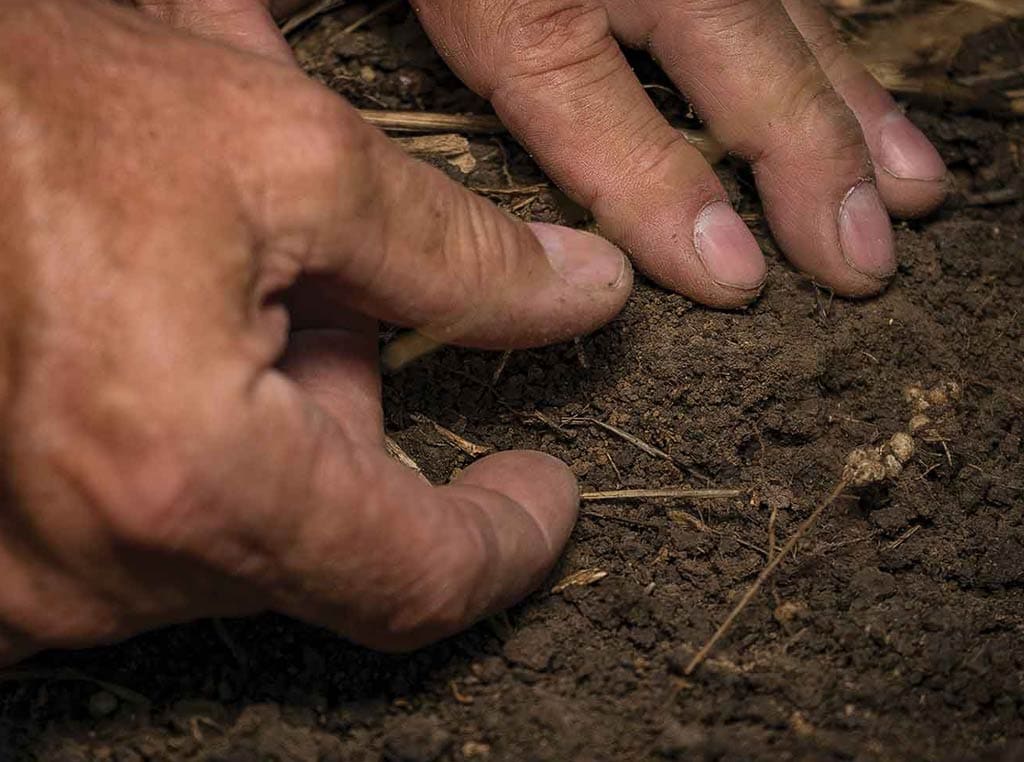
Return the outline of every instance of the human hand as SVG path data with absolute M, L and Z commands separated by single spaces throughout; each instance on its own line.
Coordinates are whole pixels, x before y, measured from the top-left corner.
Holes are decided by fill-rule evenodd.
M 757 295 L 766 272 L 763 257 L 752 235 L 729 206 L 724 190 L 707 162 L 657 112 L 625 60 L 619 44 L 649 50 L 705 119 L 711 132 L 728 150 L 751 161 L 772 232 L 793 264 L 818 282 L 850 297 L 879 292 L 896 268 L 888 210 L 905 217 L 926 213 L 940 204 L 947 191 L 946 168 L 930 142 L 905 118 L 891 97 L 842 46 L 823 9 L 813 0 L 417 0 L 413 4 L 439 51 L 468 85 L 491 101 L 499 115 L 558 185 L 594 213 L 605 235 L 631 253 L 635 265 L 662 285 L 714 306 L 737 306 Z M 287 51 L 267 12 L 269 0 L 135 0 L 178 25 L 233 41 L 241 38 L 285 58 Z M 280 14 L 306 3 L 278 0 L 269 9 Z
M 342 100 L 289 66 L 184 35 L 102 0 L 0 0 L 0 530 L 0 662 L 11 662 L 42 648 L 86 646 L 196 617 L 276 610 L 329 627 L 371 647 L 406 648 L 448 634 L 520 598 L 545 575 L 570 531 L 577 503 L 576 484 L 566 466 L 540 453 L 505 453 L 478 461 L 449 486 L 436 488 L 384 455 L 375 317 L 418 327 L 437 339 L 485 347 L 525 346 L 576 336 L 611 318 L 625 302 L 632 274 L 622 253 L 600 239 L 563 228 L 521 225 L 427 166 L 407 158 Z M 289 337 L 289 318 L 316 329 Z

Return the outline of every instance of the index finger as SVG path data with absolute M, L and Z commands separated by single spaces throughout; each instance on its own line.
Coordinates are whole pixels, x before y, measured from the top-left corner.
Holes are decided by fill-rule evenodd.
M 612 33 L 607 12 L 602 3 L 553 0 L 491 4 L 472 2 L 457 11 L 448 0 L 429 0 L 416 7 L 428 32 L 451 65 L 473 89 L 490 99 L 500 117 L 537 158 L 552 179 L 577 201 L 592 210 L 604 233 L 630 253 L 636 265 L 660 284 L 709 304 L 725 307 L 743 305 L 757 295 L 765 276 L 765 264 L 756 240 L 730 206 L 723 187 L 703 157 L 657 111 L 633 73 Z

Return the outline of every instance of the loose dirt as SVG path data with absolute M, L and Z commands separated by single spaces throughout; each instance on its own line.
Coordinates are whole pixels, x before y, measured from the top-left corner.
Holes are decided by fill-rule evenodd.
M 746 170 L 727 162 L 719 173 L 767 250 L 772 268 L 763 298 L 743 313 L 711 312 L 641 281 L 626 311 L 611 326 L 575 344 L 502 356 L 447 348 L 386 380 L 387 430 L 432 479 L 444 480 L 471 458 L 439 435 L 431 420 L 480 445 L 542 449 L 568 461 L 586 491 L 690 486 L 742 488 L 742 498 L 588 502 L 563 559 L 544 588 L 519 607 L 456 638 L 406 657 L 385 656 L 356 648 L 328 633 L 273 616 L 176 627 L 91 653 L 43 655 L 0 683 L 0 759 L 135 762 L 155 760 L 316 762 L 320 760 L 872 760 L 1024 760 L 1024 183 L 1021 172 L 1022 124 L 978 110 L 958 113 L 913 101 L 911 114 L 936 142 L 960 182 L 960 198 L 931 220 L 897 225 L 900 271 L 884 297 L 862 303 L 834 299 L 786 266 L 770 241 Z M 403 5 L 352 33 L 343 31 L 369 9 L 350 4 L 297 32 L 299 58 L 308 71 L 364 108 L 489 113 L 444 67 Z M 904 389 L 953 381 L 963 396 L 932 436 L 924 436 L 900 477 L 882 487 L 842 497 L 773 576 L 705 663 L 688 677 L 684 668 L 778 548 L 834 485 L 850 450 L 887 441 L 914 414 Z M 449 174 L 524 217 L 586 224 L 586 218 L 550 187 L 526 154 L 506 137 L 473 136 L 466 156 L 432 158 Z M 1024 23 L 1008 21 L 965 41 L 949 70 L 960 77 L 1024 64 Z M 661 107 L 684 125 L 686 106 L 670 92 L 652 90 Z M 611 424 L 669 456 L 648 453 L 611 431 L 582 418 Z M 634 59 L 645 82 L 664 84 L 645 60 Z M 575 584 L 551 594 L 559 580 L 585 570 Z

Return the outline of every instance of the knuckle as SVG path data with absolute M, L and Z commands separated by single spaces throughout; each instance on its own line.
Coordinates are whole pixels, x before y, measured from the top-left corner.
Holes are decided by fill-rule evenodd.
M 578 42 L 545 56 L 521 56 L 506 68 L 505 75 L 489 97 L 500 111 L 504 105 L 510 107 L 522 97 L 535 97 L 536 93 L 553 94 L 584 123 L 582 128 L 587 129 L 586 121 L 604 120 L 609 109 L 596 107 L 594 103 L 611 105 L 613 114 L 621 109 L 614 108 L 615 91 L 609 85 L 620 75 L 626 64 L 619 46 L 614 38 L 607 36 L 588 42 Z
M 480 198 L 466 193 L 434 193 L 424 212 L 434 221 L 424 227 L 423 251 L 426 260 L 436 264 L 435 270 L 445 275 L 440 278 L 425 279 L 424 287 L 431 290 L 422 293 L 432 315 L 430 330 L 448 336 L 456 336 L 468 330 L 481 311 L 481 305 L 490 302 L 497 289 L 506 288 L 518 279 L 522 245 L 516 226 L 499 217 L 488 203 Z
M 755 161 L 761 162 L 774 154 L 792 154 L 797 151 L 803 156 L 812 155 L 817 159 L 850 164 L 866 171 L 870 162 L 862 131 L 854 115 L 835 91 L 816 63 L 811 61 L 782 85 L 783 89 L 775 99 L 775 107 L 768 139 L 755 154 Z
M 177 437 L 148 430 L 140 436 L 133 436 L 134 443 L 130 451 L 100 443 L 86 441 L 74 447 L 86 457 L 66 452 L 57 456 L 53 465 L 64 481 L 78 486 L 79 495 L 98 518 L 107 531 L 122 543 L 150 548 L 173 547 L 186 532 L 192 518 L 200 506 L 205 484 L 202 474 L 204 459 L 197 454 L 186 452 Z
M 306 106 L 302 113 L 303 123 L 300 127 L 304 133 L 309 132 L 313 139 L 312 145 L 320 158 L 347 157 L 359 155 L 366 146 L 367 140 L 367 132 L 356 111 L 332 92 L 317 86 L 313 86 L 306 97 Z
M 842 103 L 815 61 L 808 58 L 792 75 L 778 82 L 777 115 L 786 120 L 816 121 L 822 115 L 830 115 L 838 111 Z
M 514 74 L 519 73 L 529 75 L 555 71 L 600 60 L 608 55 L 609 48 L 618 48 L 611 34 L 607 10 L 595 0 L 526 0 L 515 4 L 502 20 L 499 36 L 505 43 L 504 48 L 508 54 L 508 70 Z
M 820 68 L 824 71 L 828 72 L 834 69 L 836 65 L 848 56 L 849 52 L 830 24 L 813 23 L 800 30 L 808 47 L 818 61 Z
M 198 396 L 151 387 L 145 390 L 109 382 L 96 391 L 70 398 L 75 410 L 54 416 L 46 429 L 33 432 L 38 459 L 27 465 L 38 484 L 30 493 L 39 497 L 38 483 L 58 484 L 61 501 L 79 508 L 105 533 L 126 546 L 152 548 L 182 547 L 182 541 L 198 526 L 210 527 L 216 519 L 216 468 L 227 436 L 222 422 L 232 418 L 222 404 L 216 416 L 206 404 L 196 405 Z
M 303 146 L 305 163 L 314 168 L 325 168 L 331 172 L 330 180 L 336 180 L 338 171 L 357 160 L 368 148 L 372 131 L 366 129 L 356 110 L 334 93 L 314 82 L 294 80 L 298 90 L 292 99 L 292 107 L 289 112 L 291 134 L 297 145 Z
M 668 0 L 664 12 L 675 17 L 683 16 L 703 22 L 710 28 L 721 34 L 739 30 L 745 31 L 765 23 L 765 21 L 777 16 L 779 8 L 776 0 L 700 0 L 696 3 L 691 0 Z
M 377 155 L 378 135 L 363 122 L 357 111 L 333 93 L 315 85 L 303 99 L 301 108 L 297 110 L 295 127 L 293 133 L 296 145 L 302 146 L 302 163 L 309 180 L 318 192 L 317 197 L 346 204 L 353 215 L 360 212 L 377 196 L 375 162 Z
M 672 178 L 681 170 L 687 175 L 693 175 L 693 155 L 688 149 L 689 144 L 682 133 L 668 127 L 659 113 L 645 120 L 641 120 L 631 127 L 623 127 L 630 139 L 627 143 L 630 147 L 623 157 L 629 166 L 620 167 L 620 171 L 628 171 L 649 179 L 654 183 L 663 182 Z
M 615 171 L 622 176 L 641 178 L 645 187 L 660 191 L 667 188 L 675 194 L 681 178 L 686 178 L 688 188 L 693 196 L 702 198 L 719 195 L 720 191 L 706 163 L 689 145 L 682 133 L 668 127 L 659 116 L 657 120 L 642 121 L 634 125 L 623 125 L 619 128 L 628 139 L 621 141 L 630 147 L 622 153 Z M 607 205 L 619 203 L 622 188 L 613 187 L 598 189 L 592 198 L 583 199 L 585 206 L 600 213 Z
M 136 9 L 144 13 L 148 14 L 165 23 L 174 23 L 176 13 L 180 11 L 180 2 L 177 0 L 133 0 L 133 4 Z

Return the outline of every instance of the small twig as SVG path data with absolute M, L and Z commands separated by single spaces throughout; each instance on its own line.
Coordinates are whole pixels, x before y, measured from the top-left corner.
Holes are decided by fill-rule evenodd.
M 450 680 L 449 686 L 452 696 L 457 703 L 464 705 L 470 705 L 474 703 L 474 699 L 471 695 L 461 692 L 457 683 L 455 680 Z
M 467 455 L 476 458 L 494 452 L 494 447 L 487 445 L 481 445 L 466 439 L 422 414 L 413 413 L 409 416 L 415 422 L 429 425 L 447 442 Z
M 909 539 L 921 529 L 921 525 L 918 524 L 911 527 L 898 538 L 887 546 L 887 550 L 894 550 L 899 547 Z
M 375 110 L 359 110 L 361 115 L 365 121 L 386 131 L 397 132 L 459 132 L 467 134 L 488 135 L 502 135 L 509 131 L 497 116 L 490 115 L 463 115 L 426 112 Z M 725 149 L 709 133 L 682 128 L 678 130 L 689 142 L 703 154 L 706 160 L 713 164 L 720 162 L 726 154 Z
M 769 560 L 769 554 L 767 550 L 734 534 L 708 526 L 703 520 L 680 510 L 672 510 L 667 513 L 670 520 L 677 523 L 684 523 L 693 527 L 698 531 L 707 533 L 717 537 L 730 539 L 742 546 L 748 548 Z
M 526 195 L 535 195 L 552 189 L 552 186 L 545 184 L 538 184 L 526 186 L 494 187 L 488 186 L 467 186 L 470 191 L 485 195 L 507 196 Z
M 972 75 L 965 75 L 957 77 L 957 81 L 961 84 L 969 86 L 1000 84 L 1006 82 L 1012 81 L 1024 76 L 1024 66 L 1020 66 L 1012 69 L 1006 69 L 995 71 L 988 71 L 982 72 Z
M 551 589 L 551 594 L 557 594 L 562 592 L 571 587 L 579 587 L 592 585 L 608 576 L 608 572 L 604 570 L 595 568 L 586 568 L 573 573 L 566 576 Z
M 385 449 L 388 455 L 410 469 L 422 474 L 422 469 L 404 450 L 390 435 L 385 435 L 384 440 Z
M 402 0 L 392 0 L 389 2 L 384 3 L 348 26 L 342 30 L 342 34 L 351 34 L 357 31 L 366 24 L 397 7 L 401 4 Z
M 802 537 L 813 527 L 824 512 L 839 496 L 848 485 L 848 479 L 844 477 L 837 484 L 830 494 L 796 530 L 774 558 L 767 564 L 750 587 L 709 640 L 697 653 L 684 670 L 684 674 L 689 677 L 708 656 L 715 646 L 729 630 L 737 618 L 747 606 L 774 571 L 796 546 Z
M 619 500 L 632 500 L 665 498 L 680 499 L 715 499 L 740 497 L 745 493 L 741 489 L 700 489 L 678 488 L 666 488 L 664 489 L 635 489 L 589 492 L 580 495 L 581 501 L 588 502 Z
M 363 109 L 359 111 L 362 118 L 370 124 L 390 132 L 410 132 L 421 133 L 442 132 L 447 133 L 456 132 L 466 134 L 491 135 L 506 133 L 505 125 L 494 115 L 465 115 L 423 112 L 376 110 Z
M 868 63 L 867 67 L 872 74 L 888 90 L 906 98 L 941 104 L 944 108 L 959 111 L 980 111 L 1003 117 L 1013 117 L 1017 111 L 1013 100 L 1005 94 L 995 90 L 978 87 L 967 87 L 944 77 L 932 76 L 911 76 L 887 63 Z
M 960 0 L 960 2 L 979 7 L 992 13 L 1010 18 L 1015 18 L 1024 16 L 1024 10 L 1016 0 Z
M 512 354 L 512 350 L 505 350 L 502 354 L 498 364 L 492 376 L 491 383 L 493 384 L 497 384 L 503 373 Z
M 767 550 L 734 534 L 728 534 L 719 530 L 708 530 L 713 534 L 730 539 L 738 544 L 763 556 L 766 560 L 770 560 L 770 556 Z
M 320 0 L 320 1 L 298 12 L 286 20 L 281 27 L 281 32 L 284 37 L 288 37 L 295 31 L 309 22 L 320 16 L 328 13 L 344 5 L 345 0 Z
M 563 420 L 563 424 L 567 426 L 575 426 L 592 425 L 602 429 L 626 441 L 652 457 L 664 460 L 707 482 L 711 482 L 710 478 L 695 468 L 662 450 L 640 439 L 634 435 L 620 428 L 606 422 L 590 417 L 574 417 Z
M 681 510 L 668 510 L 668 516 L 669 520 L 675 523 L 683 523 L 693 527 L 699 531 L 716 535 L 716 531 L 711 529 L 701 518 L 693 516 L 685 511 Z
M 464 176 L 473 172 L 477 166 L 477 159 L 473 156 L 468 139 L 462 135 L 452 134 L 440 134 L 405 137 L 395 137 L 391 140 L 405 152 L 414 157 L 428 159 L 433 158 L 444 159 L 449 164 L 459 169 Z
M 534 411 L 527 413 L 517 413 L 521 418 L 528 419 L 534 419 L 547 426 L 567 440 L 574 441 L 577 437 L 576 433 L 565 428 L 554 421 L 549 417 L 538 411 Z
M 623 481 L 621 472 L 609 451 L 605 447 L 604 454 L 612 468 L 616 476 L 616 480 L 621 488 Z

